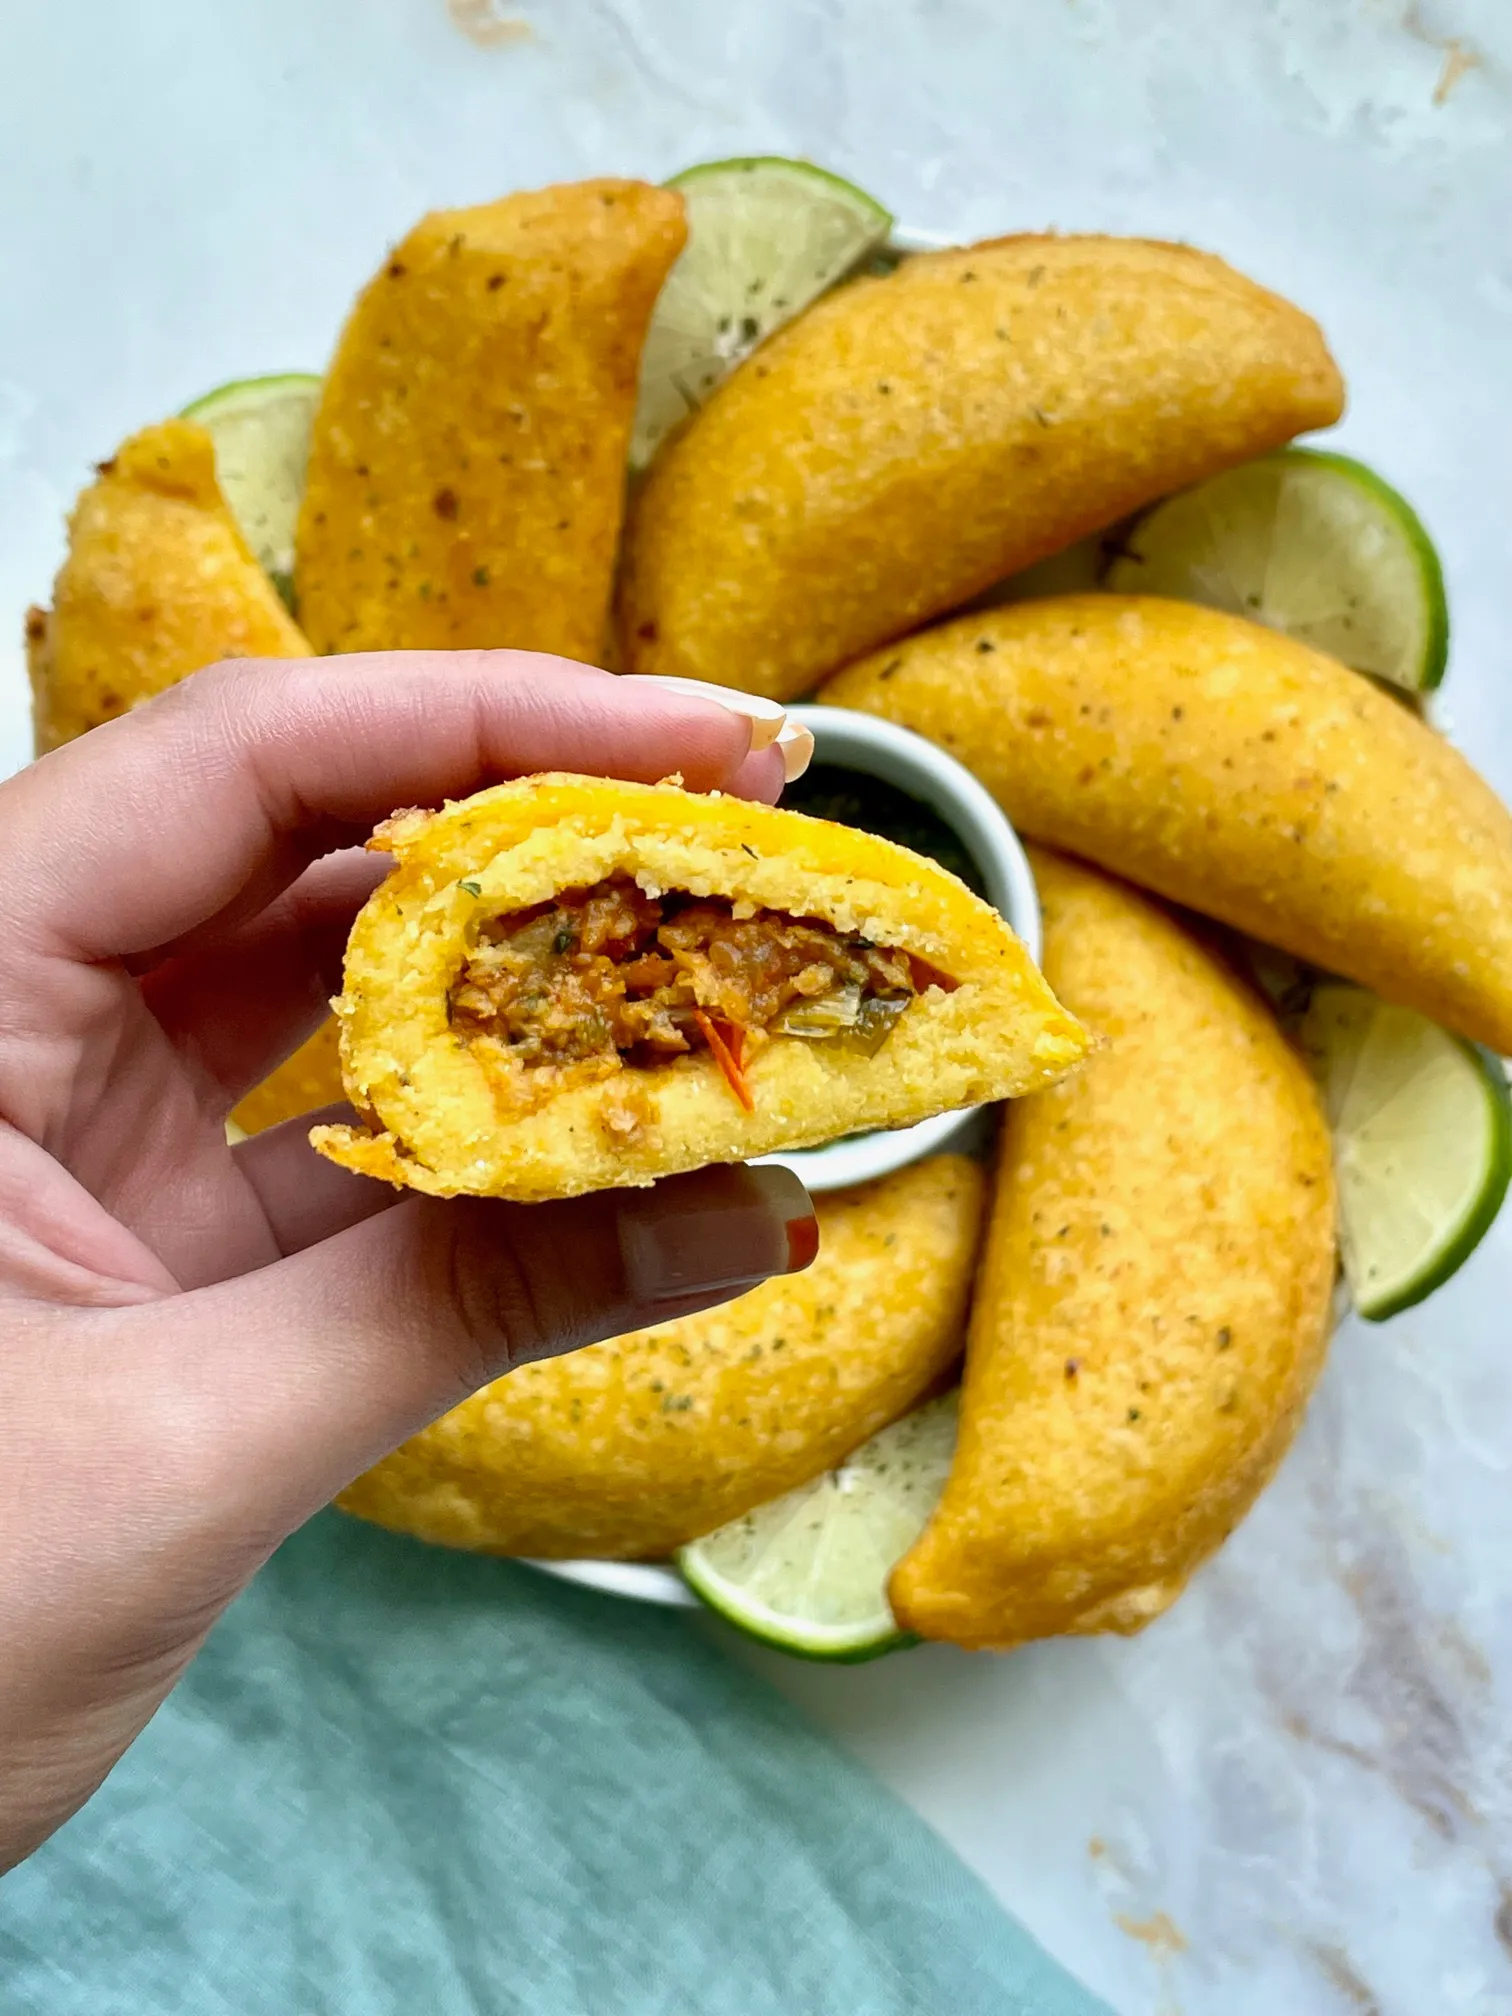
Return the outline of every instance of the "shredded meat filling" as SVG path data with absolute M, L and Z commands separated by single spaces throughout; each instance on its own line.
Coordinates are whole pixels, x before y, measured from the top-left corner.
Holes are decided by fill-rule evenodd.
M 625 1062 L 647 1064 L 702 1048 L 711 1049 L 741 1103 L 749 1103 L 742 1076 L 749 1045 L 777 1032 L 818 1040 L 845 1038 L 877 1049 L 913 995 L 927 985 L 951 983 L 921 962 L 820 922 L 765 909 L 739 918 L 728 901 L 674 895 L 652 900 L 631 881 L 617 878 L 487 922 L 449 998 L 452 1026 L 461 1034 L 494 1037 L 517 1065 L 536 1066 Z

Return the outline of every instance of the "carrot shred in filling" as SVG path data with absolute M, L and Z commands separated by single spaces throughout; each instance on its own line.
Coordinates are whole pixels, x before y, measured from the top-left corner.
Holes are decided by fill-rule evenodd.
M 696 1010 L 694 1016 L 695 1026 L 702 1035 L 739 1103 L 748 1112 L 755 1112 L 755 1101 L 743 1065 L 746 1031 L 737 1024 L 718 1025 L 702 1010 Z
M 913 996 L 933 985 L 950 990 L 956 984 L 923 961 L 821 922 L 767 909 L 737 917 L 729 900 L 670 894 L 654 900 L 629 879 L 615 878 L 485 922 L 449 997 L 450 1024 L 463 1037 L 490 1037 L 512 1064 L 532 1068 L 646 1066 L 701 1049 L 709 1051 L 744 1110 L 755 1110 L 748 1072 L 754 1050 L 776 1033 L 878 1049 Z

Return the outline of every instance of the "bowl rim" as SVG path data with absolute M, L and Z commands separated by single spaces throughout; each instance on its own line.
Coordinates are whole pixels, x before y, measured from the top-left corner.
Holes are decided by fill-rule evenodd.
M 659 1562 L 619 1561 L 601 1558 L 549 1559 L 519 1557 L 520 1564 L 560 1580 L 615 1596 L 667 1608 L 698 1610 L 704 1607 L 690 1585 L 673 1565 Z

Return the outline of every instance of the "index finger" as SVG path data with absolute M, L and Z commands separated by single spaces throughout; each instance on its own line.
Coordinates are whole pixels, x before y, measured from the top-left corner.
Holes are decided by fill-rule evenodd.
M 232 662 L 204 670 L 150 704 L 45 757 L 0 788 L 0 858 L 25 864 L 25 875 L 0 881 L 0 912 L 20 940 L 43 952 L 97 961 L 144 953 L 267 902 L 315 857 L 365 835 L 397 807 L 438 804 L 507 777 L 558 769 L 650 782 L 679 772 L 689 787 L 776 796 L 782 761 L 772 750 L 751 757 L 752 722 L 717 702 L 628 681 L 571 661 L 519 652 L 358 654 L 320 659 Z

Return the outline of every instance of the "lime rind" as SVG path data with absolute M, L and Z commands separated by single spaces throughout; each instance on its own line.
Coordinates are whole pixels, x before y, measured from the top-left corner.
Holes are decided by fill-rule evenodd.
M 202 395 L 183 408 L 181 417 L 203 421 L 218 418 L 231 411 L 252 411 L 264 408 L 274 395 L 317 393 L 322 381 L 317 374 L 305 372 L 280 372 L 258 375 L 229 381 Z
M 1441 563 L 1425 527 L 1410 503 L 1368 466 L 1333 450 L 1290 447 L 1222 473 L 1157 504 L 1135 520 L 1111 552 L 1103 574 L 1105 587 L 1193 600 L 1268 624 L 1408 693 L 1427 693 L 1441 682 L 1448 656 L 1449 620 Z
M 1365 463 L 1336 451 L 1306 447 L 1292 447 L 1279 453 L 1288 460 L 1334 470 L 1369 494 L 1390 518 L 1411 549 L 1418 565 L 1425 596 L 1425 632 L 1422 642 L 1418 677 L 1409 690 L 1429 692 L 1440 686 L 1447 667 L 1450 638 L 1448 600 L 1441 559 L 1421 517 L 1408 499 Z
M 1356 1306 L 1366 1321 L 1382 1322 L 1426 1300 L 1464 1267 L 1490 1230 L 1501 1211 L 1512 1176 L 1512 1105 L 1503 1061 L 1481 1046 L 1465 1043 L 1461 1047 L 1472 1058 L 1486 1086 L 1489 1127 L 1483 1182 L 1451 1238 L 1438 1250 L 1433 1264 L 1391 1293 L 1369 1298 L 1368 1303 L 1356 1296 Z
M 1318 987 L 1301 1029 L 1302 1042 L 1319 1080 L 1335 1144 L 1344 1266 L 1356 1307 L 1367 1321 L 1381 1322 L 1423 1301 L 1464 1265 L 1498 1216 L 1512 1172 L 1512 1102 L 1502 1061 L 1404 1008 L 1381 1002 L 1363 990 L 1332 981 Z
M 809 188 L 827 187 L 834 196 L 872 219 L 879 244 L 891 233 L 896 219 L 882 204 L 850 180 L 805 159 L 772 155 L 729 157 L 692 166 L 669 178 L 665 186 L 684 193 L 716 178 L 756 172 L 785 174 Z
M 631 445 L 631 470 L 644 469 L 664 436 L 701 403 L 751 351 L 884 245 L 894 222 L 883 206 L 841 177 L 808 162 L 758 155 L 702 164 L 673 177 L 667 186 L 682 194 L 688 207 L 689 241 L 663 286 L 644 346 L 638 407 Z
M 931 1400 L 871 1438 L 838 1468 L 748 1513 L 679 1551 L 678 1564 L 694 1593 L 742 1634 L 791 1655 L 827 1663 L 860 1663 L 919 1642 L 897 1624 L 887 1600 L 887 1579 L 928 1522 L 949 1471 L 956 1431 L 956 1394 Z
M 697 1549 L 684 1549 L 678 1555 L 678 1565 L 687 1583 L 703 1603 L 746 1637 L 794 1657 L 827 1664 L 861 1664 L 918 1642 L 914 1635 L 900 1630 L 895 1622 L 846 1629 L 796 1628 L 780 1610 L 754 1600 L 731 1601 L 724 1578 L 709 1571 Z

